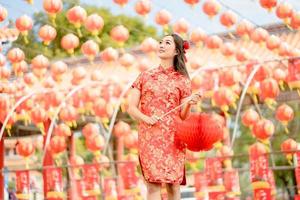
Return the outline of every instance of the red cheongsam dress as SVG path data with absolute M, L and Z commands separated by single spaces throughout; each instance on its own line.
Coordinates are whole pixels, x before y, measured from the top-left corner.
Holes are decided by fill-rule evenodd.
M 179 117 L 180 109 L 177 110 L 169 114 L 156 124 L 152 126 L 142 122 L 139 123 L 139 127 L 138 142 L 140 163 L 143 175 L 146 181 L 152 183 L 160 183 L 185 184 L 185 171 L 184 167 L 185 163 L 185 144 L 178 139 L 175 134 L 176 133 L 175 124 Z M 176 71 L 171 67 L 165 69 L 160 66 L 141 73 L 132 85 L 132 88 L 136 88 L 141 92 L 139 108 L 143 114 L 150 116 L 155 115 L 160 116 L 174 108 L 180 104 L 181 100 L 191 95 L 191 82 L 189 78 Z

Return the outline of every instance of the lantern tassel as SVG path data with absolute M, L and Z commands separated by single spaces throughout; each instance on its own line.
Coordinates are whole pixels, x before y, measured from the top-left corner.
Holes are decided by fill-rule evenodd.
M 293 165 L 293 161 L 292 163 L 293 159 L 293 155 L 289 153 L 289 154 L 286 155 L 286 158 L 289 164 L 292 165 Z
M 279 81 L 279 86 L 282 91 L 284 91 L 285 90 L 283 81 L 281 81 L 283 80 Z

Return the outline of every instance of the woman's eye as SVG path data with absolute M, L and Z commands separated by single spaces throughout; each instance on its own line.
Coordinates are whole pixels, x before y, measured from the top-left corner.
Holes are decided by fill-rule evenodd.
M 170 45 L 170 42 L 167 42 L 168 45 Z
M 162 41 L 160 41 L 159 44 L 162 44 Z

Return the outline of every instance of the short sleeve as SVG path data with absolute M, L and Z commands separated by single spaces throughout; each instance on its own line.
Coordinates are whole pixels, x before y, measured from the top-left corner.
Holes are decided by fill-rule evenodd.
M 143 73 L 140 73 L 138 77 L 136 79 L 131 86 L 131 88 L 135 88 L 141 91 L 143 82 Z
M 192 93 L 191 80 L 188 78 L 184 78 L 183 82 L 182 80 L 183 83 L 181 85 L 181 99 L 183 99 L 191 95 Z

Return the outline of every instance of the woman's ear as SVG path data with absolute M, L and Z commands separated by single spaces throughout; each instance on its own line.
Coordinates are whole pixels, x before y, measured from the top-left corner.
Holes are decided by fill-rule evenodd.
M 179 54 L 179 50 L 177 49 L 175 49 L 175 55 L 178 55 Z

